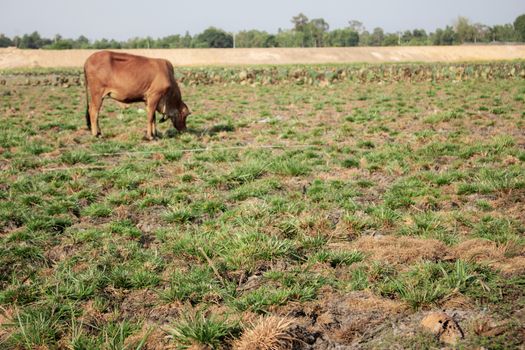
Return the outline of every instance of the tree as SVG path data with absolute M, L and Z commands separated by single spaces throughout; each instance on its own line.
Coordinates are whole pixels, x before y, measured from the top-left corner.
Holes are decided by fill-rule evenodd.
M 183 38 L 182 39 L 182 44 L 184 48 L 190 48 L 192 45 L 193 38 L 191 36 L 187 30 Z
M 518 40 L 518 35 L 514 28 L 512 24 L 506 24 L 504 25 L 495 25 L 489 29 L 490 34 L 490 40 L 496 42 L 512 42 Z
M 375 27 L 371 35 L 370 40 L 370 45 L 373 46 L 381 46 L 383 42 L 384 38 L 384 32 L 382 28 L 379 27 Z
M 280 29 L 275 37 L 276 47 L 302 47 L 304 40 L 304 33 L 293 30 L 284 30 Z
M 72 49 L 73 47 L 73 40 L 69 39 L 63 39 L 61 35 L 57 34 L 56 34 L 51 44 L 44 46 L 44 48 L 49 49 L 54 49 L 58 50 L 67 49 Z
M 370 46 L 371 44 L 371 34 L 366 30 L 363 31 L 363 32 L 359 34 L 360 41 L 359 39 L 359 41 L 361 46 Z
M 452 45 L 457 42 L 457 38 L 456 34 L 451 26 L 447 26 L 443 32 L 442 41 L 442 45 Z
M 490 27 L 486 25 L 484 25 L 480 23 L 475 23 L 474 25 L 473 23 L 474 35 L 474 41 L 475 43 L 480 42 L 489 42 L 490 40 Z
M 252 30 L 249 31 L 242 31 L 236 34 L 236 46 L 241 48 L 258 47 L 267 47 L 269 34 L 264 31 Z
M 304 13 L 299 13 L 299 15 L 292 17 L 292 20 L 291 20 L 294 25 L 294 30 L 298 31 L 303 32 L 309 21 L 308 17 L 303 14 Z
M 151 43 L 152 46 L 156 48 L 179 48 L 184 47 L 182 42 L 183 40 L 181 36 L 177 34 L 175 35 L 170 35 L 156 40 L 150 39 Z
M 337 29 L 327 33 L 327 39 L 328 45 L 335 47 L 344 47 L 357 46 L 359 43 L 359 34 L 351 28 L 345 28 L 343 29 Z
M 351 20 L 347 23 L 349 23 L 349 28 L 354 31 L 360 34 L 363 32 L 364 32 L 365 28 L 363 25 L 363 23 L 357 20 Z
M 409 30 L 407 30 L 403 32 L 400 38 L 401 43 L 404 44 L 409 44 L 412 42 L 413 36 L 412 32 Z
M 213 48 L 233 48 L 233 39 L 232 35 L 214 27 L 210 27 L 200 34 L 196 36 L 196 47 Z
M 268 35 L 264 44 L 264 47 L 270 48 L 271 47 L 278 47 L 278 42 L 277 44 L 276 36 L 274 35 Z
M 315 42 L 314 46 L 317 47 L 323 47 L 324 45 L 324 37 L 329 28 L 329 24 L 323 19 L 322 18 L 318 18 L 316 19 L 312 19 L 309 24 Z
M 460 43 L 469 42 L 476 42 L 476 31 L 475 27 L 471 24 L 469 19 L 465 17 L 459 16 L 456 20 L 454 24 L 454 29 L 457 35 L 457 39 Z
M 302 38 L 301 44 L 298 46 L 305 47 L 309 47 L 316 46 L 317 41 L 320 35 L 317 28 L 315 23 L 309 20 L 307 16 L 302 13 L 298 15 L 293 17 L 291 21 L 294 25 L 293 30 L 299 35 L 297 36 Z M 317 25 L 322 26 L 322 23 L 317 24 Z M 312 21 L 317 21 L 316 19 Z
M 436 30 L 436 31 L 433 36 L 433 44 L 436 45 L 453 45 L 456 41 L 456 33 L 452 27 L 451 26 L 447 26 L 444 30 L 440 28 Z
M 394 33 L 389 33 L 384 36 L 382 43 L 383 46 L 395 46 L 399 45 L 399 35 Z
M 410 42 L 410 45 L 424 45 L 428 44 L 428 36 L 425 30 L 423 29 L 414 29 L 412 32 L 412 38 Z
M 43 39 L 37 31 L 35 31 L 29 35 L 27 34 L 23 35 L 23 36 L 17 43 L 17 47 L 24 49 L 38 49 L 46 45 L 48 45 L 52 43 L 53 42 L 49 39 Z
M 136 49 L 139 48 L 147 48 L 148 44 L 146 38 L 135 37 L 130 39 L 123 45 L 126 48 Z M 98 45 L 102 45 L 99 43 L 95 42 L 95 46 Z M 109 46 L 109 43 L 106 43 L 107 46 Z
M 94 49 L 118 49 L 122 48 L 122 44 L 114 39 L 110 40 L 103 38 L 103 39 L 95 41 L 93 45 Z
M 520 41 L 525 42 L 525 14 L 518 16 L 514 22 L 514 28 Z
M 75 43 L 75 47 L 78 48 L 85 49 L 90 47 L 90 43 L 88 38 L 82 35 L 81 35 L 76 39 Z
M 13 41 L 9 38 L 3 34 L 0 34 L 0 47 L 6 47 L 13 46 Z

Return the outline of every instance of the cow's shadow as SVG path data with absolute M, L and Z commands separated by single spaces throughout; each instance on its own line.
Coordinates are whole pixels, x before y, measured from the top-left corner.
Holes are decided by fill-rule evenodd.
M 175 138 L 186 133 L 189 134 L 201 137 L 204 136 L 213 136 L 219 133 L 224 132 L 235 132 L 235 127 L 231 124 L 227 124 L 221 123 L 223 124 L 217 124 L 211 127 L 197 128 L 188 128 L 184 131 L 179 131 L 173 128 L 168 129 L 161 137 L 164 138 Z
M 219 124 L 215 125 L 210 128 L 205 128 L 201 130 L 201 134 L 204 135 L 212 136 L 221 132 L 234 132 L 235 130 L 235 126 L 229 123 L 225 124 Z

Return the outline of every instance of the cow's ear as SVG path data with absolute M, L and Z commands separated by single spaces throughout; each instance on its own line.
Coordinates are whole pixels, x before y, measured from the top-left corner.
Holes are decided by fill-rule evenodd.
M 184 116 L 189 116 L 191 113 L 189 109 L 186 104 L 184 104 L 182 110 L 183 111 L 181 111 Z

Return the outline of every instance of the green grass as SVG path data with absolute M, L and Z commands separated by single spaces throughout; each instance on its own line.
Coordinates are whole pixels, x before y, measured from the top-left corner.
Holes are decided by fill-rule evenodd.
M 206 317 L 201 311 L 191 315 L 190 311 L 175 324 L 167 328 L 167 332 L 172 336 L 174 341 L 179 348 L 185 349 L 195 344 L 212 348 L 218 348 L 222 346 L 226 340 L 230 340 L 237 336 L 241 330 L 239 323 L 211 315 Z
M 433 263 L 427 262 L 416 265 L 409 271 L 402 273 L 395 277 L 388 277 L 384 282 L 379 283 L 377 287 L 381 294 L 388 296 L 395 296 L 407 302 L 412 308 L 416 309 L 426 306 L 437 304 L 446 297 L 458 293 L 475 296 L 477 298 L 482 298 L 485 293 L 494 292 L 490 289 L 496 285 L 495 279 L 497 278 L 493 272 L 483 267 L 457 260 L 454 264 L 446 263 Z
M 308 272 L 294 271 L 288 273 L 276 272 L 268 272 L 262 277 L 265 283 L 260 288 L 240 294 L 232 303 L 232 307 L 240 311 L 250 310 L 259 313 L 267 313 L 272 307 L 285 305 L 290 302 L 303 302 L 315 300 L 320 287 L 324 284 L 330 282 L 324 278 Z
M 210 268 L 204 268 L 199 267 L 186 271 L 175 272 L 170 278 L 169 286 L 166 290 L 162 291 L 160 295 L 163 300 L 167 302 L 171 302 L 177 300 L 183 302 L 189 302 L 192 304 L 197 304 L 208 301 L 218 301 L 232 297 L 233 289 L 231 284 L 227 284 L 223 285 L 223 280 L 218 280 Z

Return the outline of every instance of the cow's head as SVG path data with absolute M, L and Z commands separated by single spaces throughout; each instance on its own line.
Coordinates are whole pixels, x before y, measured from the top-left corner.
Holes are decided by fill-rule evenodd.
M 169 116 L 173 124 L 173 125 L 177 130 L 182 131 L 186 129 L 186 119 L 191 113 L 189 109 L 185 103 L 181 101 L 179 108 L 175 108 Z
M 185 103 L 181 101 L 179 107 L 167 108 L 164 111 L 165 114 L 159 122 L 164 122 L 168 118 L 172 121 L 173 125 L 177 130 L 182 131 L 186 129 L 186 119 L 191 113 L 189 109 Z

